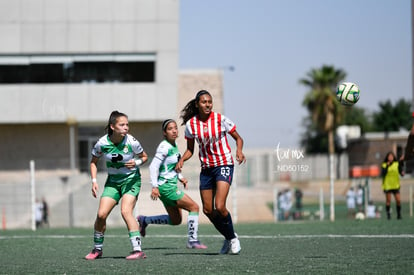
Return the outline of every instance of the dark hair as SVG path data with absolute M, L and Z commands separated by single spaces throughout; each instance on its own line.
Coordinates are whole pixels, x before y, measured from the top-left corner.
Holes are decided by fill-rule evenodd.
M 199 100 L 201 96 L 206 94 L 210 96 L 211 98 L 211 94 L 206 90 L 200 90 L 196 95 L 196 97 L 188 102 L 184 108 L 182 109 L 180 119 L 181 117 L 183 121 L 181 125 L 185 125 L 186 122 L 194 116 L 198 114 L 199 111 L 198 110 L 196 106 L 196 104 Z
M 167 119 L 163 121 L 162 126 L 162 131 L 165 131 L 169 123 L 173 122 L 176 123 L 174 119 Z
M 113 133 L 113 131 L 110 126 L 112 123 L 112 125 L 116 124 L 117 119 L 120 117 L 124 117 L 128 118 L 129 117 L 125 114 L 117 111 L 113 111 L 110 115 L 107 126 L 106 125 L 105 130 L 110 137 Z
M 384 159 L 384 162 L 388 162 L 388 156 L 391 154 L 393 157 L 393 162 L 397 160 L 397 158 L 395 154 L 391 151 L 387 153 Z

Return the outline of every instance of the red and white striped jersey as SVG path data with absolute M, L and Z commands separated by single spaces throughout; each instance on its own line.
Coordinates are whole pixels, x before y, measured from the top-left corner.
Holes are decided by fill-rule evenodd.
M 226 165 L 233 165 L 234 163 L 226 133 L 233 133 L 236 129 L 236 125 L 229 119 L 219 113 L 211 112 L 209 118 L 204 122 L 200 120 L 198 115 L 187 121 L 185 131 L 185 139 L 196 139 L 199 145 L 199 159 L 203 168 L 208 168 Z

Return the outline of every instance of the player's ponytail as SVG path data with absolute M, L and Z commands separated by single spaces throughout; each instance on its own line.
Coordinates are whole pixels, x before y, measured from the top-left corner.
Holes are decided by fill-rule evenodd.
M 121 117 L 127 117 L 127 115 L 118 111 L 113 111 L 110 115 L 107 126 L 105 128 L 106 133 L 110 136 L 113 134 L 113 130 L 111 129 L 110 125 L 115 125 L 118 118 Z

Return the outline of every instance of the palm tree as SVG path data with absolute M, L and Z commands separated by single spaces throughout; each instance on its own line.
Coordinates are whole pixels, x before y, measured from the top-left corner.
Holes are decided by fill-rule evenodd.
M 305 96 L 303 104 L 308 110 L 313 120 L 320 132 L 328 135 L 329 168 L 330 178 L 330 220 L 334 221 L 335 217 L 334 212 L 334 157 L 335 151 L 334 136 L 334 132 L 338 123 L 340 122 L 340 116 L 343 109 L 342 107 L 336 98 L 335 90 L 338 84 L 346 78 L 346 73 L 340 69 L 336 69 L 332 66 L 323 65 L 320 69 L 312 69 L 307 73 L 307 77 L 298 81 L 311 89 Z

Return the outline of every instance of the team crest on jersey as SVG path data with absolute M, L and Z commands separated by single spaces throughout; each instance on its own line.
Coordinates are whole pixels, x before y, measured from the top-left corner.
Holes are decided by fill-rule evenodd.
M 177 190 L 176 193 L 176 195 L 180 195 L 182 191 L 181 190 Z
M 205 125 L 203 130 L 205 134 L 206 133 L 208 132 L 208 127 L 206 126 Z
M 128 153 L 128 148 L 125 144 L 124 150 L 123 148 L 123 151 L 125 154 Z

